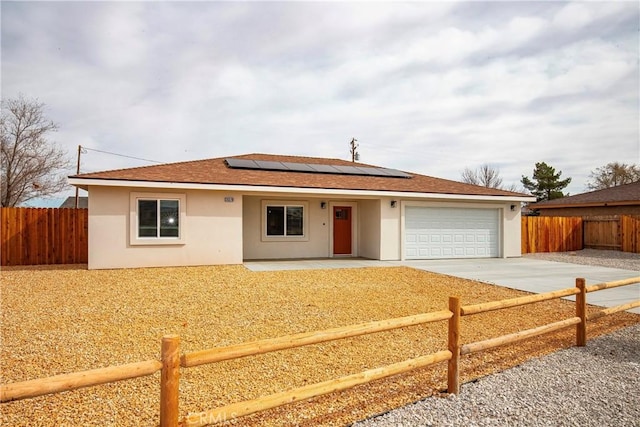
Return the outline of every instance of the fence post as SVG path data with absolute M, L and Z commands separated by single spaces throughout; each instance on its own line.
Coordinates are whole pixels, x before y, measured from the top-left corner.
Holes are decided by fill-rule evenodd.
M 580 317 L 580 322 L 576 326 L 576 346 L 586 346 L 586 319 L 586 282 L 584 278 L 576 278 L 576 286 L 580 292 L 576 296 L 576 317 Z
M 178 407 L 180 364 L 180 351 L 179 347 L 180 339 L 178 335 L 167 335 L 162 338 L 161 360 L 163 364 L 161 374 L 160 411 L 160 427 L 178 427 L 179 410 Z
M 448 393 L 453 394 L 459 394 L 459 369 L 460 347 L 460 301 L 459 297 L 449 297 L 449 309 L 454 315 L 448 320 L 448 349 L 452 354 L 451 358 L 448 362 L 448 371 L 447 375 L 448 383 Z

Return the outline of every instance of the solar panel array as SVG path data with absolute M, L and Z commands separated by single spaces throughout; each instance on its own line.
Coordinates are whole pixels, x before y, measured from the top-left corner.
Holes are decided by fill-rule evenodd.
M 230 158 L 224 159 L 229 168 L 242 169 L 296 172 L 317 173 L 368 176 L 402 178 L 411 178 L 411 175 L 401 171 L 393 169 L 356 166 L 330 165 L 326 164 L 317 164 L 286 162 L 266 161 Z

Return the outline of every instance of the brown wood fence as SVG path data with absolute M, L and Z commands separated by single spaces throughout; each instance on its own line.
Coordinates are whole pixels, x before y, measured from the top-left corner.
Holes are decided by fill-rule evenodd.
M 88 209 L 31 208 L 0 208 L 0 266 L 55 264 L 66 264 L 87 263 L 88 257 Z
M 621 250 L 625 252 L 640 253 L 640 217 L 624 216 L 620 216 L 620 228 Z
M 532 217 L 526 216 L 522 217 L 521 238 L 521 250 L 523 254 L 541 252 L 563 252 L 580 250 L 586 248 L 599 249 L 620 250 L 625 252 L 640 253 L 640 217 L 622 215 L 614 217 L 583 218 L 577 217 Z
M 621 250 L 620 221 L 616 216 L 609 218 L 583 218 L 583 225 L 584 247 L 594 249 L 617 250 Z
M 352 388 L 358 385 L 447 361 L 447 392 L 454 394 L 460 394 L 460 360 L 462 356 L 521 341 L 576 325 L 576 346 L 585 346 L 587 342 L 587 321 L 634 308 L 640 307 L 640 300 L 634 301 L 587 314 L 587 293 L 640 283 L 640 277 L 586 286 L 585 279 L 576 279 L 576 287 L 529 296 L 462 306 L 459 297 L 450 297 L 448 309 L 440 311 L 335 328 L 327 330 L 303 333 L 180 354 L 180 336 L 168 335 L 162 338 L 161 358 L 127 364 L 0 385 L 0 403 L 7 402 L 152 375 L 161 371 L 159 420 L 161 427 L 204 426 L 214 424 L 300 401 Z M 448 349 L 343 377 L 279 392 L 247 401 L 234 403 L 196 413 L 180 418 L 179 403 L 179 386 L 181 369 L 304 346 L 444 320 L 448 320 Z M 575 316 L 563 320 L 510 334 L 471 343 L 461 343 L 461 317 L 551 300 L 576 294 L 576 307 Z
M 539 217 L 523 216 L 521 226 L 521 250 L 523 254 L 527 253 L 548 252 L 559 252 L 574 251 L 583 249 L 583 220 L 579 217 Z

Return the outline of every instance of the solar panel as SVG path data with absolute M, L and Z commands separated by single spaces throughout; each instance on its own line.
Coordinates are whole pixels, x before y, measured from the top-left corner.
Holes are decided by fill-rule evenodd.
M 411 175 L 401 171 L 393 169 L 359 166 L 316 164 L 254 160 L 231 158 L 227 158 L 225 161 L 229 168 L 233 168 L 273 171 L 303 172 L 312 173 L 335 174 L 363 176 L 391 177 L 400 178 L 411 178 Z
M 361 175 L 362 173 L 356 167 L 350 166 L 335 165 L 334 167 L 340 171 L 341 173 L 351 175 Z
M 411 175 L 405 172 L 399 170 L 393 169 L 385 169 L 387 168 L 383 169 L 387 172 L 389 172 L 393 177 L 410 178 L 411 178 Z
M 287 168 L 292 171 L 303 172 L 316 172 L 312 169 L 310 165 L 302 163 L 282 162 L 283 165 Z
M 238 168 L 255 169 L 259 166 L 252 160 L 241 159 L 231 158 L 226 158 L 225 161 L 229 167 L 234 168 Z
M 255 162 L 259 167 L 261 169 L 268 170 L 272 170 L 287 171 L 288 169 L 281 162 L 269 161 L 264 161 L 256 160 Z
M 393 176 L 390 171 L 384 168 L 371 168 L 375 170 L 377 176 L 381 176 L 385 177 L 385 176 L 389 177 Z
M 325 173 L 337 174 L 341 172 L 333 166 L 329 165 L 317 164 L 309 164 L 310 167 L 317 172 L 324 173 Z
M 375 168 L 358 166 L 354 167 L 360 172 L 360 176 L 361 175 L 380 176 L 380 172 L 379 170 Z

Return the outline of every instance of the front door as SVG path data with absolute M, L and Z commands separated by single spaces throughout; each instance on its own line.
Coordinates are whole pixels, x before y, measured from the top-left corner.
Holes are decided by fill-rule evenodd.
M 348 206 L 333 206 L 333 251 L 334 255 L 352 255 L 352 208 Z

